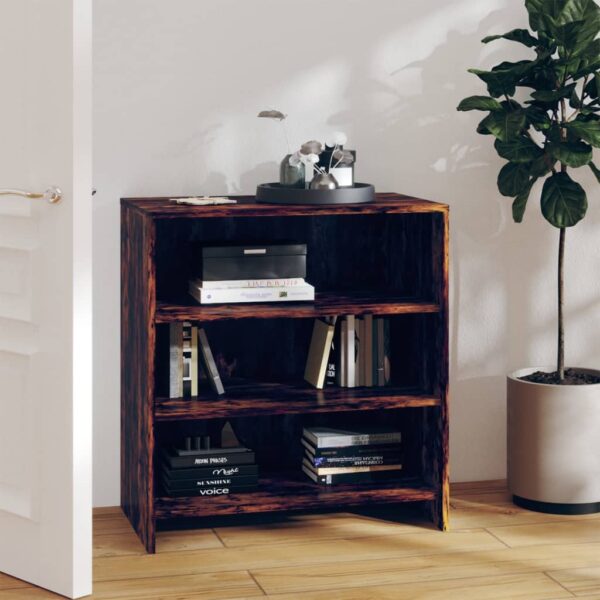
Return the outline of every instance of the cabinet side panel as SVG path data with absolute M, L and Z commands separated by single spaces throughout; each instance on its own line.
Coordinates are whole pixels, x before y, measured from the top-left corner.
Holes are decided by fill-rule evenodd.
M 121 210 L 121 469 L 121 506 L 148 551 L 153 553 L 155 549 L 155 533 L 153 475 L 153 461 L 154 441 L 152 408 L 154 380 L 155 327 L 154 323 L 155 303 L 155 275 L 154 258 L 155 228 L 152 220 L 124 204 Z
M 435 228 L 434 239 L 437 250 L 435 254 L 435 268 L 439 285 L 439 296 L 438 301 L 442 309 L 439 314 L 439 328 L 437 338 L 436 354 L 439 358 L 438 373 L 438 388 L 441 400 L 437 422 L 438 437 L 437 462 L 435 466 L 439 479 L 440 495 L 434 506 L 437 523 L 440 528 L 444 530 L 449 529 L 449 511 L 450 495 L 449 472 L 449 213 L 445 212 L 434 217 Z

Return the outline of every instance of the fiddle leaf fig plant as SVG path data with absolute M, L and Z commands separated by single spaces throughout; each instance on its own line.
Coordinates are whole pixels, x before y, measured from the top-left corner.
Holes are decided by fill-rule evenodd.
M 522 222 L 534 183 L 542 179 L 541 210 L 545 219 L 559 230 L 558 276 L 558 328 L 557 383 L 565 381 L 563 299 L 564 275 L 564 253 L 566 229 L 575 225 L 585 217 L 588 206 L 586 192 L 571 176 L 572 170 L 584 167 L 589 168 L 600 183 L 600 170 L 593 161 L 593 148 L 600 147 L 600 10 L 595 0 L 525 0 L 530 29 L 516 29 L 505 34 L 488 36 L 481 41 L 486 44 L 500 39 L 525 45 L 527 57 L 517 62 L 502 62 L 489 70 L 469 69 L 486 84 L 488 95 L 472 96 L 460 101 L 458 111 L 483 111 L 488 113 L 477 127 L 478 133 L 493 136 L 495 148 L 500 157 L 507 161 L 498 174 L 498 189 L 502 195 L 513 198 L 512 208 L 513 220 Z

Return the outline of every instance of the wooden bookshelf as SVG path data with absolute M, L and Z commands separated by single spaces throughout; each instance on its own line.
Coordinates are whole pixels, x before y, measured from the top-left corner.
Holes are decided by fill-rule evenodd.
M 122 362 L 121 445 L 122 507 L 149 553 L 155 551 L 156 520 L 186 517 L 360 506 L 383 503 L 425 502 L 434 522 L 443 530 L 448 527 L 448 206 L 397 194 L 378 194 L 373 204 L 311 207 L 257 204 L 252 197 L 240 197 L 237 205 L 195 207 L 175 204 L 164 198 L 122 199 Z M 168 498 L 161 495 L 155 472 L 155 452 L 164 440 L 197 426 L 217 425 L 231 419 L 259 432 L 269 431 L 275 445 L 267 455 L 258 491 L 219 497 Z M 199 245 L 239 240 L 243 243 L 294 240 L 308 244 L 307 279 L 318 290 L 315 302 L 224 305 L 200 305 L 187 295 L 187 279 L 197 274 Z M 402 432 L 406 469 L 402 480 L 374 485 L 341 485 L 326 487 L 313 484 L 283 450 L 298 441 L 296 433 L 304 423 L 340 418 L 394 422 Z M 346 314 L 383 316 L 390 320 L 392 382 L 386 387 L 312 389 L 302 377 L 314 317 Z M 212 348 L 236 359 L 236 379 L 225 380 L 226 394 L 220 397 L 202 388 L 197 398 L 166 398 L 164 343 L 170 321 L 196 321 L 206 329 Z

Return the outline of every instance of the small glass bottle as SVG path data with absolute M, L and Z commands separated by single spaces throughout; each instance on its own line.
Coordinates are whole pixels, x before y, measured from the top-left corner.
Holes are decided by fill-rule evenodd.
M 289 160 L 292 155 L 288 153 L 281 162 L 280 167 L 280 185 L 284 187 L 303 188 L 305 187 L 305 167 L 303 163 L 299 163 L 298 165 L 292 165 Z

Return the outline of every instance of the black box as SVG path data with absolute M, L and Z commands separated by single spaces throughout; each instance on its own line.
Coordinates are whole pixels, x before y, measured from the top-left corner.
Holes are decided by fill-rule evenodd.
M 306 259 L 307 249 L 306 244 L 285 243 L 287 244 L 213 246 L 202 248 L 202 273 L 201 277 L 203 281 L 224 281 L 231 280 L 264 279 L 306 278 Z

